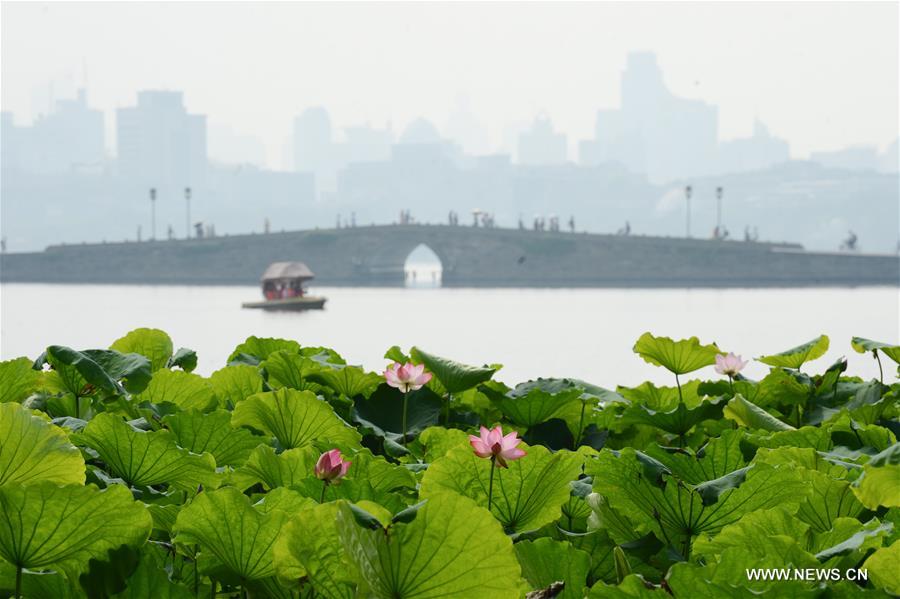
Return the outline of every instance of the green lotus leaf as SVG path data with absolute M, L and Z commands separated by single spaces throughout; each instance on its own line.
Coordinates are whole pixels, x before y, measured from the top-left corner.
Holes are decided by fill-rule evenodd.
M 361 438 L 358 432 L 336 415 L 328 403 L 318 398 L 311 392 L 284 388 L 271 392 L 259 393 L 239 403 L 233 412 L 232 423 L 235 427 L 248 426 L 275 437 L 284 449 L 301 447 L 317 440 L 328 441 L 349 446 L 357 446 Z
M 94 486 L 58 485 L 54 482 L 44 481 L 29 486 L 7 485 L 0 487 L 0 521 L 5 523 L 0 529 L 0 557 L 17 567 L 33 570 L 52 569 L 65 571 L 71 579 L 85 569 L 90 558 L 105 559 L 108 550 L 124 545 L 139 547 L 148 537 L 152 524 L 151 516 L 142 505 L 134 501 L 129 490 L 119 485 L 100 491 Z
M 735 392 L 742 395 L 753 404 L 763 408 L 785 406 L 804 405 L 810 396 L 810 386 L 798 380 L 793 372 L 780 368 L 773 368 L 758 384 L 745 380 L 734 381 Z
M 521 426 L 530 427 L 544 422 L 552 418 L 565 418 L 573 415 L 577 418 L 583 403 L 579 399 L 582 393 L 580 389 L 566 389 L 555 393 L 551 393 L 536 386 L 530 386 L 527 390 L 518 388 L 504 393 L 493 386 L 483 384 L 480 389 L 504 415 L 512 422 Z
M 42 378 L 42 372 L 34 370 L 32 361 L 25 357 L 0 362 L 0 403 L 14 402 L 20 403 L 38 389 Z
M 179 348 L 169 359 L 166 364 L 165 368 L 172 368 L 177 367 L 186 372 L 191 372 L 196 368 L 198 360 L 197 354 L 194 350 L 186 348 Z
M 404 488 L 415 489 L 417 482 L 415 476 L 407 468 L 389 463 L 384 457 L 373 455 L 367 448 L 346 457 L 352 461 L 347 474 L 348 478 L 367 481 L 376 491 L 388 492 Z
M 85 484 L 85 464 L 80 451 L 74 447 L 63 430 L 55 426 L 15 402 L 0 404 L 0 486 L 10 484 L 28 484 L 41 481 L 50 481 L 60 484 Z
M 605 449 L 601 451 L 598 459 L 586 463 L 585 472 L 592 476 L 594 489 L 605 496 L 611 506 L 636 522 L 647 526 L 661 539 L 669 539 L 682 552 L 689 546 L 691 537 L 701 534 L 713 534 L 752 511 L 789 503 L 795 508 L 809 493 L 809 488 L 794 468 L 759 465 L 738 470 L 717 479 L 694 486 L 680 481 L 655 460 L 629 448 L 621 451 L 618 456 Z
M 149 384 L 135 399 L 140 402 L 146 401 L 157 405 L 167 402 L 175 405 L 181 410 L 191 410 L 206 411 L 216 406 L 217 400 L 213 387 L 210 382 L 198 375 L 182 371 L 163 369 L 154 373 Z
M 727 549 L 719 560 L 702 566 L 687 562 L 676 563 L 670 568 L 666 581 L 667 585 L 676 597 L 708 597 L 718 599 L 757 599 L 761 596 L 786 597 L 793 599 L 814 599 L 821 596 L 821 590 L 812 588 L 807 582 L 796 580 L 779 580 L 775 581 L 749 580 L 746 573 L 749 568 L 763 568 L 790 567 L 785 563 L 772 564 L 778 560 L 779 555 L 770 556 L 761 556 L 745 547 L 736 547 Z M 828 593 L 834 592 L 834 597 L 852 597 L 856 594 L 841 594 L 836 589 L 839 585 L 829 584 Z M 789 545 L 784 551 L 789 551 L 795 546 Z M 788 540 L 782 542 L 789 544 Z
M 337 484 L 324 485 L 323 481 L 309 475 L 308 477 L 293 484 L 291 488 L 304 496 L 319 502 L 331 502 L 342 500 L 361 505 L 367 502 L 375 505 L 386 514 L 389 522 L 392 515 L 397 514 L 409 507 L 400 494 L 375 489 L 366 479 L 343 479 Z
M 260 446 L 253 450 L 245 464 L 236 470 L 232 475 L 232 483 L 244 490 L 257 483 L 261 483 L 267 488 L 288 487 L 294 485 L 307 478 L 314 475 L 314 467 L 319 456 L 318 452 L 312 447 L 295 448 L 276 454 L 274 448 L 267 446 Z
M 832 529 L 836 520 L 843 517 L 859 517 L 865 508 L 855 497 L 850 482 L 834 478 L 823 472 L 812 470 L 807 470 L 802 474 L 809 479 L 811 494 L 805 501 L 800 504 L 797 514 L 798 518 L 809 525 L 814 532 L 823 533 Z
M 890 344 L 858 337 L 853 337 L 851 341 L 851 345 L 856 352 L 863 353 L 879 350 L 900 365 L 900 345 Z
M 195 488 L 200 484 L 209 487 L 216 485 L 215 461 L 210 454 L 196 455 L 178 446 L 173 434 L 166 430 L 147 432 L 138 430 L 128 424 L 119 416 L 109 413 L 101 413 L 91 420 L 78 437 L 79 441 L 95 450 L 110 472 L 132 486 L 148 486 L 169 483 Z
M 222 406 L 231 409 L 245 399 L 263 391 L 263 380 L 257 367 L 243 364 L 226 367 L 216 371 L 210 376 L 209 381 Z
M 114 342 L 109 348 L 124 354 L 135 353 L 146 357 L 150 362 L 152 372 L 166 367 L 173 354 L 173 344 L 171 338 L 163 330 L 147 328 L 137 328 Z
M 264 513 L 268 513 L 278 509 L 288 515 L 307 510 L 318 504 L 313 500 L 294 489 L 281 487 L 271 490 L 264 495 L 253 506 L 260 511 Z
M 867 570 L 871 580 L 877 587 L 894 596 L 900 595 L 900 570 L 897 566 L 900 562 L 900 539 L 887 547 L 883 547 L 875 551 L 863 564 L 863 568 Z
M 704 556 L 710 560 L 716 559 L 729 548 L 744 548 L 750 550 L 757 558 L 766 557 L 771 558 L 771 567 L 815 567 L 819 562 L 797 542 L 807 538 L 808 525 L 800 521 L 789 511 L 780 507 L 754 511 L 743 516 L 740 520 L 723 528 L 716 534 L 702 533 L 695 541 L 693 547 L 695 554 Z
M 33 572 L 24 569 L 21 574 L 21 594 L 23 598 L 72 599 L 84 599 L 84 595 L 81 590 L 70 584 L 64 573 L 55 571 Z M 7 597 L 14 597 L 15 582 L 17 569 L 12 565 L 0 559 L 0 596 Z
M 672 597 L 669 593 L 660 587 L 648 582 L 640 574 L 629 574 L 617 585 L 607 584 L 601 580 L 592 587 L 587 599 L 662 599 Z
M 545 538 L 541 538 L 534 541 L 523 541 L 513 545 L 522 570 L 522 574 L 534 590 L 549 587 L 552 583 L 561 581 L 565 583 L 563 591 L 555 597 L 563 599 L 582 599 L 585 595 L 585 589 L 590 568 L 590 558 L 589 554 L 576 548 L 570 544 Z
M 170 581 L 165 568 L 165 560 L 160 558 L 157 553 L 147 546 L 141 553 L 140 561 L 136 569 L 127 580 L 125 591 L 112 595 L 112 599 L 191 599 L 195 597 L 194 593 L 186 586 Z
M 381 436 L 386 436 L 390 433 L 402 433 L 403 394 L 398 390 L 382 383 L 368 398 L 357 398 L 354 404 L 353 418 L 357 422 L 372 429 Z M 418 390 L 409 393 L 407 411 L 407 433 L 413 435 L 432 425 L 437 424 L 444 401 L 426 386 Z
M 323 368 L 309 375 L 310 381 L 329 387 L 337 393 L 350 398 L 358 396 L 368 397 L 384 380 L 382 376 L 370 372 L 366 372 L 361 368 L 353 366 L 344 366 L 339 368 Z
M 865 465 L 863 474 L 857 479 L 852 488 L 855 495 L 864 506 L 874 510 L 880 506 L 891 507 L 900 507 L 900 443 L 895 443 L 875 456 Z
M 280 580 L 295 584 L 302 579 L 308 579 L 316 596 L 328 599 L 353 599 L 356 595 L 356 580 L 344 551 L 337 528 L 339 504 L 335 503 L 316 504 L 308 509 L 295 513 L 287 523 L 273 549 L 274 566 Z
M 682 403 L 688 408 L 695 408 L 706 400 L 706 396 L 700 392 L 701 383 L 698 379 L 682 383 L 680 393 L 678 387 L 657 386 L 648 381 L 636 387 L 618 387 L 617 391 L 625 400 L 633 405 L 639 405 L 657 412 L 666 412 L 674 410 Z
M 752 429 L 770 431 L 791 431 L 795 430 L 793 427 L 779 420 L 770 414 L 765 410 L 751 403 L 745 399 L 738 393 L 726 405 L 723 412 L 724 417 L 734 421 L 740 425 Z
M 242 343 L 235 348 L 228 359 L 229 363 L 236 361 L 241 355 L 253 357 L 257 363 L 264 361 L 273 353 L 277 351 L 284 350 L 294 353 L 299 353 L 301 349 L 300 344 L 295 341 L 276 338 L 262 338 L 254 336 L 250 336 Z
M 720 437 L 712 439 L 703 447 L 695 452 L 688 448 L 676 450 L 653 445 L 645 449 L 644 453 L 665 466 L 667 470 L 685 482 L 696 485 L 719 478 L 746 466 L 740 447 L 743 436 L 739 431 L 724 431 Z
M 641 424 L 651 426 L 682 437 L 696 425 L 706 420 L 714 419 L 718 420 L 722 414 L 724 405 L 720 400 L 714 401 L 704 401 L 695 407 L 689 409 L 685 403 L 679 403 L 676 408 L 669 411 L 655 411 L 643 405 L 635 405 L 628 408 L 622 416 L 622 423 L 627 424 Z
M 318 389 L 318 383 L 313 383 L 308 377 L 315 373 L 329 369 L 325 365 L 310 358 L 289 350 L 280 350 L 271 353 L 262 364 L 267 374 L 269 386 L 274 389 L 286 387 L 298 390 L 310 390 L 314 391 Z
M 510 534 L 535 530 L 560 517 L 561 507 L 570 497 L 570 481 L 577 479 L 581 471 L 582 459 L 578 454 L 566 451 L 551 452 L 542 446 L 527 447 L 524 443 L 519 446 L 527 452 L 526 456 L 509 463 L 509 469 L 497 468 L 494 474 L 492 512 Z M 422 480 L 419 496 L 426 498 L 449 491 L 471 498 L 480 506 L 487 507 L 491 467 L 490 460 L 476 457 L 471 448 L 457 447 L 430 465 Z
M 201 565 L 205 561 L 207 569 L 216 571 L 217 578 L 229 577 L 237 583 L 263 579 L 275 575 L 272 554 L 272 549 L 287 518 L 287 513 L 277 509 L 265 512 L 251 505 L 249 498 L 233 487 L 224 487 L 218 490 L 201 492 L 179 513 L 174 529 L 174 541 L 180 545 L 199 545 L 201 549 Z M 203 557 L 207 553 L 213 558 Z
M 415 347 L 410 352 L 413 359 L 418 363 L 424 364 L 428 372 L 431 372 L 448 393 L 458 393 L 474 387 L 489 380 L 500 367 L 494 366 L 488 366 L 478 367 L 466 365 L 452 360 L 434 355 Z
M 87 385 L 112 393 L 124 393 L 123 388 L 130 393 L 140 393 L 150 381 L 151 372 L 149 359 L 139 354 L 125 354 L 112 350 L 91 350 L 77 351 L 64 346 L 49 346 L 37 363 L 49 363 L 56 373 L 56 381 L 51 384 L 76 395 L 87 395 L 85 389 Z
M 425 461 L 430 464 L 445 455 L 452 449 L 458 447 L 469 447 L 469 437 L 466 432 L 458 429 L 447 429 L 440 427 L 429 427 L 422 432 L 417 440 L 425 449 Z
M 154 530 L 164 531 L 165 533 L 170 534 L 182 505 L 178 504 L 161 504 L 149 503 L 146 507 L 150 513 L 153 520 L 153 526 Z
M 685 340 L 674 341 L 667 337 L 656 337 L 647 332 L 640 337 L 633 347 L 633 351 L 642 357 L 648 363 L 663 367 L 676 375 L 685 374 L 715 363 L 715 357 L 722 352 L 715 344 L 701 345 L 696 336 Z
M 799 369 L 805 362 L 814 360 L 824 355 L 827 351 L 829 347 L 829 339 L 827 335 L 820 335 L 820 336 L 806 343 L 779 353 L 758 358 L 759 361 L 771 366 L 794 369 Z
M 231 423 L 231 413 L 220 409 L 206 414 L 197 411 L 181 412 L 167 416 L 162 420 L 166 427 L 171 430 L 179 446 L 195 454 L 209 453 L 213 455 L 217 465 L 237 466 L 244 463 L 257 446 L 268 443 L 268 439 L 253 434 L 245 429 L 233 429 Z
M 348 504 L 340 504 L 337 521 L 338 532 L 348 557 L 374 596 L 404 599 L 434 599 L 445 597 L 487 596 L 493 599 L 519 599 L 520 570 L 510 539 L 503 532 L 491 515 L 468 498 L 452 493 L 439 493 L 430 497 L 411 522 L 393 524 L 387 536 L 383 529 L 372 530 L 358 525 Z

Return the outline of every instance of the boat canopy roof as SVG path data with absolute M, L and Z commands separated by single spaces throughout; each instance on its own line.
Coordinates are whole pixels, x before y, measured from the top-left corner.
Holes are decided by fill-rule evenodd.
M 261 279 L 262 282 L 284 280 L 308 280 L 314 278 L 313 272 L 302 262 L 275 262 L 268 266 Z

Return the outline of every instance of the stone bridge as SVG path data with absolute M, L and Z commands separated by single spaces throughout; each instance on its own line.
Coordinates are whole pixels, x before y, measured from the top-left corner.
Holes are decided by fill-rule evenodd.
M 724 287 L 848 285 L 898 285 L 900 281 L 900 260 L 899 256 L 806 252 L 799 245 L 640 236 L 624 236 L 431 225 L 379 226 L 218 237 L 203 239 L 50 246 L 44 252 L 4 254 L 0 259 L 0 280 L 26 282 L 164 284 L 255 284 L 268 264 L 277 261 L 298 260 L 307 263 L 317 276 L 316 285 L 379 286 L 402 286 L 405 282 L 404 265 L 411 251 L 423 243 L 441 259 L 443 286 L 513 287 Z

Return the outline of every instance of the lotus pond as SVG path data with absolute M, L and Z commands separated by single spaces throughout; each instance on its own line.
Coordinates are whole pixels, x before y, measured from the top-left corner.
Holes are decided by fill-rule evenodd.
M 879 364 L 880 378 L 866 381 L 847 371 L 847 361 L 818 365 L 831 341 L 824 335 L 794 348 L 755 358 L 769 369 L 760 381 L 741 375 L 746 360 L 694 338 L 679 341 L 644 333 L 632 348 L 652 368 L 668 370 L 672 384 L 613 388 L 612 382 L 538 378 L 511 387 L 494 379 L 500 365 L 468 366 L 414 347 L 388 349 L 383 373 L 348 365 L 337 351 L 282 339 L 249 337 L 209 378 L 193 373 L 198 357 L 157 329 L 136 329 L 104 349 L 77 350 L 52 344 L 39 356 L 0 362 L 0 596 L 36 598 L 423 598 L 458 597 L 508 598 L 885 597 L 900 595 L 900 383 L 897 379 L 900 347 L 861 338 L 840 341 L 851 351 L 870 354 Z M 691 373 L 714 363 L 719 374 L 714 380 L 691 379 Z M 782 580 L 756 575 L 767 568 L 788 571 Z

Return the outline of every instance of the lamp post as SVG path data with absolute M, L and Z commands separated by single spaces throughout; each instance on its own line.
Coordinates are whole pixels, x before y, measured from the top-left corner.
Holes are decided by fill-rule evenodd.
M 191 221 L 190 212 L 190 206 L 192 191 L 190 187 L 185 187 L 184 192 L 185 199 L 186 203 L 186 239 L 190 239 L 190 219 Z
M 716 229 L 717 237 L 722 236 L 722 209 L 723 187 L 719 185 L 716 189 L 717 206 Z
M 149 191 L 149 195 L 151 203 L 151 240 L 155 240 L 156 223 L 155 214 L 156 188 L 151 187 Z
M 690 202 L 692 194 L 692 185 L 687 185 L 684 190 L 686 199 L 686 237 L 689 238 L 691 237 L 691 204 Z

